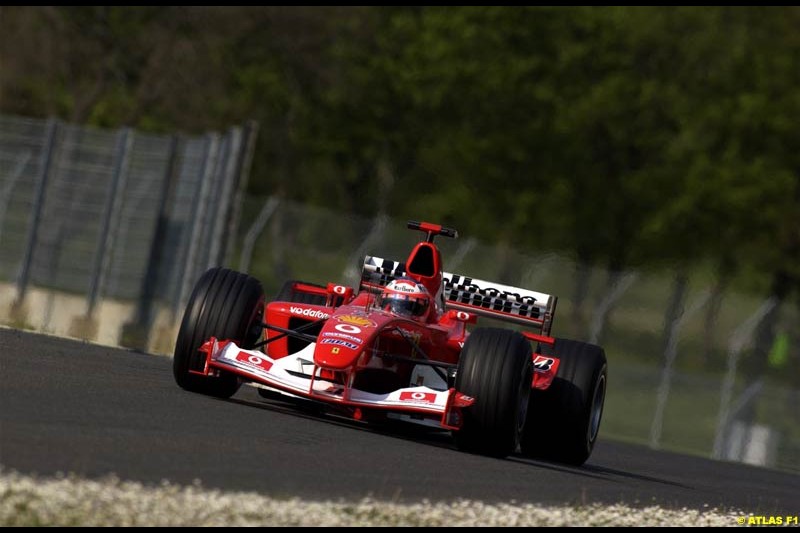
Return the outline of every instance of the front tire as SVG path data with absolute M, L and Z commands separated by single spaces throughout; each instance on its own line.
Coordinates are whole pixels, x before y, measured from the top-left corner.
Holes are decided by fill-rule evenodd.
M 533 390 L 530 398 L 529 415 L 522 438 L 522 453 L 531 457 L 577 465 L 583 464 L 591 454 L 598 435 L 604 403 L 607 379 L 607 360 L 603 349 L 599 346 L 566 339 L 556 339 L 554 346 L 541 345 L 541 354 L 560 359 L 557 375 L 547 390 Z
M 530 344 L 519 332 L 494 328 L 480 328 L 473 331 L 468 338 L 460 355 L 455 387 L 460 392 L 475 398 L 475 403 L 463 411 L 463 426 L 455 435 L 456 444 L 461 450 L 498 457 L 504 457 L 516 451 L 525 422 L 531 389 L 532 373 L 532 353 Z
M 186 308 L 176 342 L 173 363 L 173 373 L 177 384 L 185 390 L 227 399 L 238 390 L 241 381 L 233 374 L 223 372 L 217 377 L 206 377 L 190 373 L 190 370 L 202 371 L 205 363 L 205 353 L 198 351 L 202 344 L 212 336 L 222 340 L 232 340 L 245 349 L 252 347 L 260 338 L 262 331 L 261 325 L 264 309 L 264 292 L 260 282 L 253 277 L 224 268 L 212 268 L 205 273 L 196 284 Z

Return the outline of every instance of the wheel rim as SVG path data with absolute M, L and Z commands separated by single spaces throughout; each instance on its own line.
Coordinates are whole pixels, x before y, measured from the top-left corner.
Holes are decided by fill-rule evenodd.
M 601 374 L 597 384 L 592 402 L 590 416 L 589 433 L 588 435 L 590 444 L 595 440 L 599 431 L 604 402 L 605 390 L 605 374 Z

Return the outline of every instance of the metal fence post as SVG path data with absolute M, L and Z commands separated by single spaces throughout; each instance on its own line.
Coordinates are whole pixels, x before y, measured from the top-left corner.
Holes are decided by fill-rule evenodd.
M 606 319 L 612 306 L 633 284 L 639 276 L 638 272 L 628 272 L 616 280 L 605 295 L 594 311 L 590 329 L 589 342 L 596 345 L 599 342 Z
M 206 267 L 221 266 L 225 249 L 222 242 L 225 237 L 224 232 L 227 228 L 228 214 L 230 210 L 230 201 L 233 194 L 235 179 L 234 173 L 236 169 L 237 157 L 241 144 L 241 129 L 232 127 L 228 134 L 228 142 L 224 160 L 224 168 L 221 169 L 220 188 L 215 212 L 211 213 L 211 221 L 208 256 Z
M 203 205 L 204 215 L 201 226 L 199 244 L 194 264 L 195 271 L 203 271 L 211 266 L 211 251 L 213 244 L 215 221 L 217 210 L 221 202 L 221 193 L 224 176 L 223 171 L 229 155 L 230 141 L 228 135 L 218 135 L 219 143 L 211 173 L 209 185 L 209 193 L 206 201 Z
M 682 326 L 690 317 L 704 306 L 710 297 L 710 292 L 705 290 L 689 308 L 672 323 L 665 353 L 665 362 L 658 391 L 656 410 L 650 432 L 650 448 L 659 449 L 663 425 L 664 414 L 669 394 L 673 370 L 674 362 L 677 356 L 677 346 Z
M 26 167 L 31 157 L 31 151 L 24 151 L 15 166 L 8 181 L 3 188 L 2 193 L 0 196 L 0 239 L 2 239 L 3 228 L 7 209 L 10 202 L 13 189 Z
M 117 145 L 115 151 L 113 173 L 106 202 L 100 233 L 94 258 L 87 304 L 86 317 L 93 317 L 97 303 L 101 295 L 110 262 L 111 254 L 114 244 L 114 240 L 121 213 L 121 209 L 127 177 L 134 134 L 130 128 L 124 128 L 118 132 Z
M 243 138 L 237 160 L 237 166 L 235 172 L 235 184 L 234 188 L 235 194 L 228 216 L 227 225 L 227 240 L 222 264 L 230 264 L 238 229 L 243 201 L 244 193 L 247 183 L 255 149 L 255 145 L 259 127 L 259 123 L 255 121 L 249 121 L 245 126 L 243 132 Z
M 753 332 L 764 317 L 768 313 L 778 304 L 778 298 L 772 297 L 764 302 L 759 309 L 739 326 L 732 335 L 729 346 L 726 375 L 723 380 L 721 390 L 720 407 L 717 426 L 712 454 L 712 458 L 718 459 L 722 457 L 724 442 L 726 438 L 731 418 L 730 404 L 735 384 L 736 370 L 739 358 L 742 352 L 751 339 Z M 749 399 L 750 395 L 744 394 Z
M 249 273 L 252 256 L 256 241 L 263 231 L 264 227 L 274 212 L 279 203 L 278 197 L 269 197 L 262 208 L 257 218 L 252 225 L 245 236 L 239 261 L 238 269 L 242 272 Z
M 152 238 L 145 274 L 142 280 L 137 308 L 136 317 L 131 325 L 142 329 L 143 337 L 147 338 L 153 319 L 153 309 L 159 284 L 159 279 L 163 266 L 163 260 L 168 245 L 167 236 L 170 214 L 170 210 L 177 185 L 180 167 L 178 163 L 181 140 L 179 136 L 175 135 L 171 137 L 166 173 L 163 179 L 159 199 L 156 224 Z
M 211 133 L 207 135 L 206 152 L 201 173 L 201 180 L 193 201 L 194 206 L 188 241 L 188 248 L 182 270 L 183 274 L 180 278 L 180 289 L 173 304 L 173 312 L 177 316 L 188 295 L 189 289 L 195 281 L 194 276 L 196 256 L 201 238 L 201 231 L 203 216 L 207 216 L 206 209 L 211 188 L 211 182 L 216 162 L 217 153 L 219 148 L 219 135 Z
M 342 274 L 343 282 L 355 285 L 359 284 L 360 268 L 364 258 L 372 243 L 377 241 L 383 234 L 389 222 L 389 217 L 384 212 L 380 212 L 373 220 L 369 231 L 354 254 L 352 254 Z
M 60 125 L 59 121 L 51 118 L 47 123 L 44 146 L 40 163 L 40 171 L 37 181 L 31 215 L 31 220 L 26 241 L 26 247 L 17 281 L 17 299 L 14 305 L 22 305 L 26 297 L 34 254 L 38 238 L 39 227 L 41 222 L 43 205 L 48 182 L 53 168 Z

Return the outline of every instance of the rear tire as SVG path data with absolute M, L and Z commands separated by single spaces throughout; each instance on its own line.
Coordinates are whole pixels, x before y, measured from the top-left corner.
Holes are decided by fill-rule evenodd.
M 177 384 L 185 390 L 227 399 L 239 389 L 240 381 L 236 375 L 223 372 L 217 377 L 206 377 L 190 373 L 189 370 L 202 371 L 205 364 L 205 353 L 198 351 L 202 344 L 212 336 L 222 340 L 232 340 L 245 349 L 252 347 L 260 338 L 262 331 L 261 325 L 264 309 L 264 293 L 260 282 L 253 277 L 224 268 L 212 268 L 205 273 L 196 284 L 186 308 L 176 342 L 173 363 L 173 373 Z
M 473 331 L 468 338 L 460 355 L 455 386 L 456 390 L 475 399 L 475 403 L 463 411 L 463 427 L 454 434 L 457 447 L 465 451 L 499 457 L 504 457 L 516 451 L 525 422 L 531 389 L 532 371 L 532 350 L 529 342 L 518 332 L 494 328 L 480 328 Z
M 607 379 L 607 363 L 604 351 L 600 346 L 565 339 L 556 339 L 554 346 L 540 345 L 541 355 L 550 355 L 560 360 L 557 374 L 549 388 L 545 390 L 532 390 L 530 400 L 529 415 L 522 438 L 522 452 L 528 456 L 576 465 L 582 465 L 591 454 L 598 435 L 603 409 Z

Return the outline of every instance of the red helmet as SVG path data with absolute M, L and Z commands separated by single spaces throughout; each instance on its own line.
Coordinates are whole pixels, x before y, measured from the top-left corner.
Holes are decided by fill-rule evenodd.
M 424 286 L 409 278 L 400 278 L 389 283 L 384 289 L 381 295 L 378 299 L 378 306 L 382 309 L 393 313 L 400 316 L 411 317 L 423 317 L 429 308 L 431 298 L 427 290 Z

